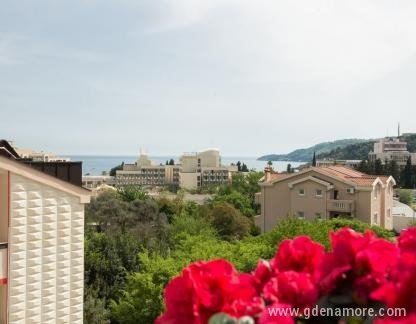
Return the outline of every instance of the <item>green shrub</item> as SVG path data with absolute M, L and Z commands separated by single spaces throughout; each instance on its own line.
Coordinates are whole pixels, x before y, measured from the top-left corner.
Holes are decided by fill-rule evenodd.
M 413 201 L 413 197 L 412 192 L 411 190 L 403 189 L 399 191 L 399 201 L 405 204 L 410 205 L 411 205 L 412 201 Z

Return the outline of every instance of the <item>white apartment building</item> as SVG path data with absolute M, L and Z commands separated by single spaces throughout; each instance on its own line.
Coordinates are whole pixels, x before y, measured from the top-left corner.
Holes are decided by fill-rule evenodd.
M 36 170 L 11 158 L 0 147 L 0 320 L 0 324 L 25 323 L 83 323 L 84 249 L 84 205 L 89 202 L 89 191 Z

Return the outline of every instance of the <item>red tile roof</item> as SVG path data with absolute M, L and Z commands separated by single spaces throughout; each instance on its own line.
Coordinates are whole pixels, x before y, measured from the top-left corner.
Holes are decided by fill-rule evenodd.
M 330 166 L 328 167 L 320 167 L 319 169 L 323 171 L 344 179 L 355 183 L 361 186 L 372 186 L 374 182 L 378 177 L 385 185 L 390 177 L 386 176 L 369 175 L 352 169 L 347 167 L 341 166 Z

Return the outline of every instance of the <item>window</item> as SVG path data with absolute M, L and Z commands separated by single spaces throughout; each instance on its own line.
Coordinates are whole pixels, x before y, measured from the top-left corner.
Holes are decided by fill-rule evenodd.
M 304 212 L 300 211 L 299 212 L 298 210 L 297 215 L 299 219 L 304 219 L 305 217 Z
M 305 195 L 305 191 L 303 188 L 299 189 L 298 194 L 298 195 L 303 196 Z
M 316 192 L 316 197 L 322 197 L 323 193 L 324 192 L 320 189 L 317 189 Z
M 374 193 L 374 197 L 376 200 L 379 196 L 381 191 L 379 183 L 378 185 L 377 183 L 376 188 Z
M 322 214 L 320 212 L 316 212 L 318 213 L 315 213 L 315 218 L 318 219 L 322 219 Z

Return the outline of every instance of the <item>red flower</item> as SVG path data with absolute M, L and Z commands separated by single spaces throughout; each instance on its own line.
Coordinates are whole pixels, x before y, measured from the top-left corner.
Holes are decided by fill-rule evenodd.
M 258 263 L 257 267 L 253 273 L 252 272 L 252 277 L 253 283 L 256 287 L 259 292 L 263 289 L 264 285 L 269 281 L 273 274 L 273 272 L 270 265 L 268 261 L 262 260 L 261 259 Z
M 316 279 L 320 284 L 321 290 L 327 294 L 334 290 L 340 284 L 340 280 L 347 279 L 347 274 L 351 274 L 353 279 L 371 274 L 370 278 L 362 279 L 357 283 L 357 287 L 363 286 L 365 280 L 365 286 L 377 288 L 382 282 L 382 280 L 395 265 L 398 254 L 397 246 L 383 239 L 377 238 L 372 232 L 368 231 L 363 235 L 348 228 L 344 228 L 339 231 L 331 234 L 332 251 L 326 254 L 316 274 Z M 357 293 L 361 294 L 361 298 L 365 300 L 368 298 L 368 294 L 362 294 L 363 290 Z
M 304 272 L 286 271 L 278 274 L 276 278 L 272 278 L 264 287 L 264 296 L 265 300 L 271 303 L 280 303 L 289 304 L 300 309 L 302 311 L 307 307 L 313 306 L 317 300 L 319 295 L 319 291 L 313 281 L 310 274 Z
M 292 306 L 287 304 L 276 303 L 271 306 L 266 308 L 260 315 L 259 324 L 295 324 L 295 321 Z
M 416 227 L 411 227 L 407 229 L 402 231 L 398 239 L 398 243 L 400 250 L 402 253 L 407 252 L 412 253 L 416 253 Z
M 272 268 L 275 272 L 284 271 L 289 271 L 306 272 L 313 274 L 316 268 L 321 261 L 324 253 L 324 249 L 322 245 L 313 241 L 307 236 L 299 236 L 292 240 L 285 240 L 281 243 L 275 256 L 270 262 Z
M 184 269 L 181 275 L 173 279 L 168 285 L 165 290 L 166 312 L 157 319 L 156 323 L 168 323 L 172 324 L 179 323 L 193 323 L 198 324 L 207 323 L 210 317 L 215 314 L 226 310 L 232 315 L 239 317 L 246 315 L 246 311 L 243 306 L 255 308 L 260 306 L 259 301 L 254 298 L 256 295 L 256 290 L 247 276 L 239 276 L 236 270 L 231 264 L 224 260 L 216 260 L 208 262 L 197 262 Z M 259 314 L 259 309 L 255 311 Z
M 396 268 L 392 273 L 390 280 L 384 284 L 377 290 L 370 295 L 373 299 L 381 301 L 391 308 L 404 308 L 408 310 L 408 312 L 416 312 L 416 254 L 404 253 L 400 258 L 399 262 Z

